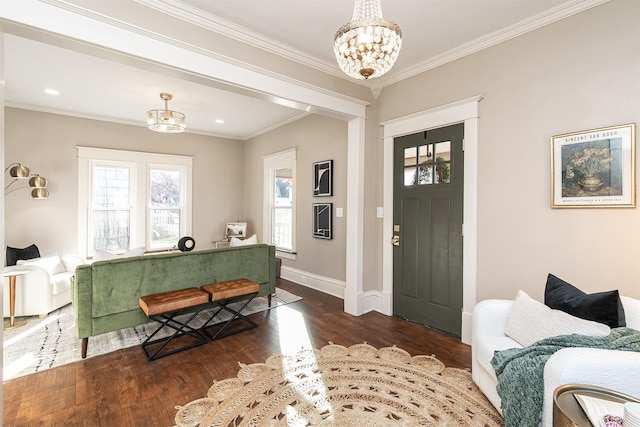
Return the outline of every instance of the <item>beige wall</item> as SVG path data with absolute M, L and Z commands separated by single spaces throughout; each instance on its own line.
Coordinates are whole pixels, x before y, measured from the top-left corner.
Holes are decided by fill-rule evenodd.
M 77 146 L 84 146 L 193 156 L 193 237 L 196 242 L 196 250 L 214 247 L 213 240 L 222 238 L 226 222 L 244 218 L 244 142 L 191 134 L 166 135 L 150 131 L 144 127 L 117 124 L 10 108 L 6 108 L 5 163 L 20 162 L 30 167 L 31 171 L 45 176 L 49 182 L 50 197 L 45 200 L 33 200 L 26 189 L 9 193 L 5 199 L 5 241 L 8 246 L 23 247 L 35 242 L 43 255 L 54 253 L 75 253 L 77 249 Z
M 347 136 L 347 123 L 342 121 L 317 115 L 311 115 L 246 142 L 245 159 L 246 176 L 245 195 L 246 215 L 250 222 L 250 227 L 256 230 L 261 241 L 263 234 L 262 228 L 263 174 L 263 156 L 292 148 L 297 148 L 296 177 L 297 234 L 296 241 L 297 257 L 295 261 L 284 259 L 282 264 L 302 271 L 337 280 L 345 281 L 345 248 L 346 214 Z M 333 240 L 312 238 L 312 203 L 333 203 L 334 211 Z M 334 197 L 312 197 L 313 182 L 312 164 L 316 161 L 333 160 Z M 343 208 L 345 216 L 336 219 L 334 210 L 338 207 Z
M 552 272 L 589 292 L 618 288 L 627 294 L 639 297 L 640 217 L 637 209 L 550 209 L 550 135 L 640 121 L 640 33 L 637 28 L 640 2 L 621 0 L 607 3 L 383 89 L 381 96 L 368 107 L 366 127 L 364 241 L 364 290 L 382 290 L 382 229 L 382 223 L 375 215 L 376 206 L 382 206 L 382 141 L 379 123 L 477 95 L 485 97 L 480 104 L 478 203 L 478 298 L 513 297 L 520 288 L 541 299 L 546 274 Z M 226 220 L 246 219 L 261 238 L 262 234 L 262 156 L 295 146 L 299 148 L 298 167 L 299 189 L 298 236 L 299 258 L 291 267 L 343 281 L 345 276 L 344 218 L 335 220 L 335 239 L 329 242 L 311 238 L 311 163 L 330 158 L 335 159 L 336 207 L 346 207 L 346 123 L 318 116 L 310 116 L 245 143 L 195 135 L 157 135 L 142 128 L 7 109 L 6 164 L 19 160 L 50 179 L 51 199 L 38 202 L 19 192 L 6 196 L 6 243 L 18 246 L 44 241 L 43 252 L 65 252 L 75 250 L 77 171 L 74 146 L 81 145 L 194 155 L 194 236 L 200 249 L 210 245 L 210 241 L 221 236 Z M 361 87 L 314 74 L 307 81 L 363 99 L 373 100 Z M 282 67 L 261 56 L 272 70 L 300 78 L 300 66 Z M 199 32 L 189 34 L 205 45 L 209 39 Z M 127 10 L 112 9 L 114 16 L 127 15 Z M 151 27 L 144 19 L 140 26 Z
M 636 209 L 550 209 L 550 136 L 558 134 L 620 124 L 640 122 L 640 32 L 638 28 L 640 1 L 613 1 L 386 88 L 376 104 L 381 122 L 481 94 L 478 160 L 478 300 L 496 297 L 514 297 L 519 288 L 541 300 L 547 275 L 550 271 L 588 292 L 619 289 L 625 294 L 640 298 L 640 210 Z M 367 199 L 368 210 L 376 202 Z M 383 158 L 379 155 L 377 165 L 381 167 Z M 376 185 L 381 188 L 380 177 Z

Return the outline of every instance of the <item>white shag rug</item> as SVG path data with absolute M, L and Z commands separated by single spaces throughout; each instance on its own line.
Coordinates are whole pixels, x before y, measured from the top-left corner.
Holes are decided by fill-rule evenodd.
M 70 304 L 49 314 L 46 318 L 33 317 L 19 318 L 27 321 L 27 325 L 5 330 L 3 336 L 3 381 L 81 360 L 81 342 L 76 336 L 75 324 L 72 305 Z M 156 329 L 157 323 L 151 322 L 138 326 L 103 334 L 89 338 L 87 358 L 140 344 Z M 269 308 L 267 297 L 256 297 L 242 314 L 249 314 L 259 312 L 300 300 L 301 298 L 287 291 L 277 288 L 272 298 L 272 306 Z M 208 319 L 213 308 L 201 312 L 193 322 L 193 326 L 198 327 Z M 230 314 L 223 310 L 219 315 L 219 321 L 228 319 Z M 160 332 L 157 337 L 163 336 Z

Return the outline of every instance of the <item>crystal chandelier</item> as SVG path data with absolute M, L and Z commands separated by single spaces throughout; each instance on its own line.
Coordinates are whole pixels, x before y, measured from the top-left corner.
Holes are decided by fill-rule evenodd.
M 148 118 L 147 122 L 149 130 L 165 133 L 178 133 L 186 131 L 186 116 L 182 113 L 168 109 L 168 101 L 172 100 L 172 95 L 167 93 L 160 93 L 160 97 L 165 103 L 165 110 L 149 110 L 147 113 Z
M 357 79 L 366 79 L 378 77 L 390 70 L 396 60 L 402 44 L 402 34 L 398 25 L 391 21 L 383 18 L 381 9 L 380 0 L 356 0 L 353 15 L 352 21 L 341 27 L 337 32 L 334 39 L 334 50 L 339 67 L 348 75 Z

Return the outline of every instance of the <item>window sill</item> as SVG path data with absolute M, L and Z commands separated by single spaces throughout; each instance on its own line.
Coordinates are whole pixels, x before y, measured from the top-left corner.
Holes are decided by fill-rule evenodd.
M 292 260 L 296 260 L 296 255 L 298 255 L 294 252 L 291 252 L 276 250 L 276 257 Z

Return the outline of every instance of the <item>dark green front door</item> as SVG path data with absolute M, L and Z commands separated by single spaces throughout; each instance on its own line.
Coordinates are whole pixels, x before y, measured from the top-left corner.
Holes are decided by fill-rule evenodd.
M 394 212 L 393 311 L 395 315 L 444 331 L 455 336 L 461 336 L 462 282 L 462 245 L 463 195 L 463 147 L 464 125 L 459 124 L 394 139 Z

